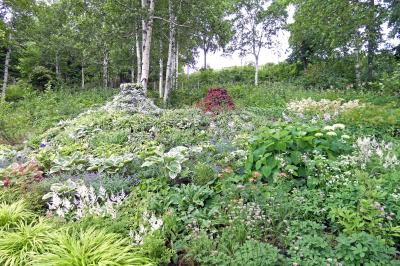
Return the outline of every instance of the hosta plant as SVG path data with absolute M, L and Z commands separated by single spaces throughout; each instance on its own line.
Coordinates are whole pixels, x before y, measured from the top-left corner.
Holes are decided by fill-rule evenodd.
M 143 162 L 142 167 L 150 167 L 156 165 L 160 167 L 163 171 L 165 176 L 169 176 L 169 178 L 174 179 L 181 173 L 182 169 L 182 163 L 187 160 L 188 147 L 178 146 L 165 153 L 162 147 L 157 147 L 155 150 L 155 155 L 150 156 L 146 158 L 144 164 Z

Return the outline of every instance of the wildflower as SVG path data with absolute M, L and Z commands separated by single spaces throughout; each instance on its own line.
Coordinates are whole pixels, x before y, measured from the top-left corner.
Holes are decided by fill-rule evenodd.
M 335 132 L 331 131 L 327 133 L 327 136 L 337 136 L 337 134 Z
M 342 135 L 341 138 L 344 139 L 350 139 L 350 136 L 348 135 Z
M 332 126 L 325 126 L 323 129 L 326 131 L 333 131 L 336 129 Z
M 316 132 L 315 137 L 322 137 L 323 135 L 323 133 L 317 133 Z
M 344 129 L 345 127 L 345 125 L 343 124 L 338 123 L 340 124 L 334 124 L 332 127 L 335 129 Z

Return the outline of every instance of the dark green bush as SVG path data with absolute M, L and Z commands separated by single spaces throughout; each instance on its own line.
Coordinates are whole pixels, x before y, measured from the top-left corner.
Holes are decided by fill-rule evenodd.
M 13 84 L 8 86 L 6 90 L 6 101 L 9 102 L 15 102 L 24 99 L 31 91 L 31 87 L 27 84 L 23 82 L 18 82 L 17 84 Z
M 33 87 L 38 90 L 41 91 L 52 87 L 55 83 L 54 75 L 53 72 L 46 68 L 42 66 L 38 66 L 33 69 L 33 70 L 30 75 L 29 80 Z

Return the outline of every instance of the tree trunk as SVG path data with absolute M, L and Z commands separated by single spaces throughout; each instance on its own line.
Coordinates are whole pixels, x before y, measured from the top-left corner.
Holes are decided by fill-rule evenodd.
M 109 59 L 109 53 L 107 49 L 104 49 L 103 54 L 103 87 L 106 88 L 108 87 L 109 75 L 108 71 Z
M 175 16 L 173 10 L 172 2 L 173 1 L 169 0 L 169 39 L 168 58 L 167 65 L 165 83 L 164 96 L 163 100 L 165 104 L 166 103 L 168 99 L 170 91 L 172 87 L 172 76 L 174 72 L 173 73 L 174 57 L 174 51 L 176 34 L 175 21 Z
M 357 42 L 355 49 L 355 70 L 356 82 L 356 86 L 357 88 L 361 88 L 361 69 L 360 56 L 359 56 L 361 48 L 359 44 L 358 43 L 358 39 Z
M 159 55 L 159 98 L 162 99 L 164 95 L 163 80 L 163 45 L 162 40 L 160 40 Z
M 59 58 L 59 53 L 57 50 L 55 57 L 55 68 L 56 76 L 57 80 L 61 80 L 61 72 Z
M 135 35 L 136 43 L 136 47 L 137 65 L 137 83 L 140 83 L 141 79 L 142 71 L 141 72 L 142 68 L 141 49 L 141 45 L 138 32 L 137 31 Z
M 81 88 L 84 89 L 85 89 L 85 75 L 84 66 L 84 62 L 82 59 L 81 68 Z
M 141 81 L 143 88 L 144 92 L 147 93 L 149 75 L 150 61 L 151 42 L 153 25 L 153 17 L 155 5 L 154 0 L 142 0 L 142 8 L 146 8 L 149 13 L 149 18 L 143 19 L 142 22 L 143 37 L 142 44 L 142 70 Z
M 259 56 L 257 55 L 255 55 L 255 86 L 258 86 L 258 82 L 259 68 Z
M 377 44 L 377 36 L 376 21 L 375 7 L 374 0 L 369 0 L 368 5 L 369 3 L 370 13 L 370 20 L 366 28 L 367 32 L 368 39 L 367 50 L 367 79 L 368 81 L 372 81 L 373 77 L 373 69 L 374 57 Z
M 308 62 L 306 48 L 304 41 L 301 45 L 300 50 L 301 55 L 299 56 L 301 56 L 301 60 L 303 64 L 303 70 L 306 70 L 308 66 Z
M 11 47 L 8 47 L 7 49 L 5 61 L 4 68 L 4 73 L 2 89 L 1 96 L 1 101 L 5 103 L 6 91 L 8 81 L 9 71 L 10 58 L 11 54 Z
M 174 78 L 175 82 L 174 87 L 176 90 L 178 87 L 179 70 L 179 45 L 177 41 L 176 40 L 175 53 L 175 80 Z
M 204 48 L 203 50 L 204 56 L 204 69 L 207 69 L 207 49 Z
M 132 54 L 132 58 L 131 73 L 131 83 L 134 83 L 135 81 L 135 58 L 134 60 L 135 54 L 135 49 L 136 49 L 134 45 L 131 50 Z

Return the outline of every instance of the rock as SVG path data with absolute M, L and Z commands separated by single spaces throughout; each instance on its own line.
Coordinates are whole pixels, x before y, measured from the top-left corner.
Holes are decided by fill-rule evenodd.
M 155 114 L 160 114 L 163 110 L 155 105 L 153 101 L 145 96 L 143 89 L 141 84 L 129 83 L 125 83 L 120 85 L 120 93 L 114 97 L 114 99 L 106 104 L 104 108 L 108 110 L 126 111 L 132 113 Z

